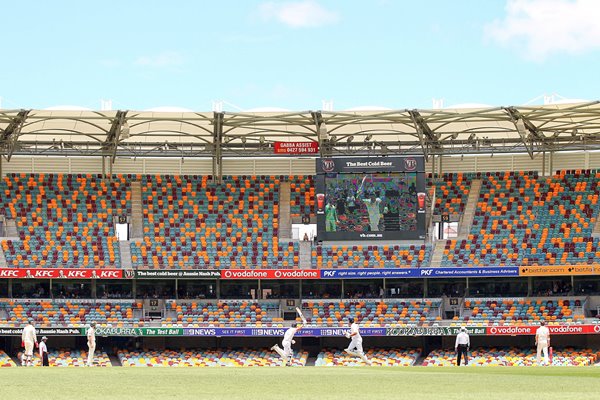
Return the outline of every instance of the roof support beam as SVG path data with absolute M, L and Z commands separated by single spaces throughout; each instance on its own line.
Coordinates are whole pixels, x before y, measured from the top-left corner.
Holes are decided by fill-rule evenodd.
M 1 134 L 0 139 L 0 150 L 6 157 L 9 162 L 17 145 L 18 140 L 21 130 L 30 111 L 31 110 L 21 110 L 12 120 Z
M 311 111 L 310 113 L 312 117 L 315 128 L 316 135 L 319 143 L 319 149 L 322 156 L 327 156 L 331 155 L 331 151 L 334 143 L 332 143 L 330 135 L 328 133 L 327 128 L 323 120 L 323 117 L 321 111 Z
M 113 120 L 105 141 L 103 145 L 103 154 L 111 157 L 111 163 L 114 163 L 117 155 L 117 150 L 122 133 L 128 129 L 127 124 L 126 126 L 127 121 L 126 116 L 128 111 L 124 111 L 118 110 Z
M 425 159 L 428 161 L 430 150 L 432 148 L 439 148 L 439 137 L 428 125 L 425 121 L 421 114 L 416 110 L 407 110 L 408 113 L 413 123 L 422 148 Z
M 509 116 L 521 138 L 526 150 L 532 159 L 534 158 L 534 141 L 544 142 L 544 136 L 540 131 L 530 120 L 525 117 L 514 107 L 503 108 Z

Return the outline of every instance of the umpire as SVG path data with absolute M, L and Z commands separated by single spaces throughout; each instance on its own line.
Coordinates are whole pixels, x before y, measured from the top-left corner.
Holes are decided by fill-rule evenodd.
M 42 336 L 42 340 L 39 345 L 39 349 L 40 357 L 42 360 L 42 366 L 49 366 L 49 362 L 47 344 L 46 346 L 47 338 L 45 335 L 43 338 Z
M 468 353 L 470 345 L 470 338 L 465 327 L 461 327 L 460 332 L 456 338 L 455 346 L 455 350 L 457 354 L 457 366 L 461 366 L 461 357 L 464 357 L 464 366 L 468 365 Z

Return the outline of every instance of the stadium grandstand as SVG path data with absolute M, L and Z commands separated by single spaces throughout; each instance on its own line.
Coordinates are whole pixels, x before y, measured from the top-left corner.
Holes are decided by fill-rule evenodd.
M 542 321 L 549 325 L 555 348 L 555 365 L 583 366 L 597 364 L 600 327 L 600 102 L 540 106 L 426 110 L 266 112 L 262 113 L 52 110 L 0 110 L 0 366 L 20 366 L 20 333 L 28 320 L 51 341 L 50 363 L 56 366 L 83 366 L 86 358 L 85 332 L 92 322 L 98 323 L 97 366 L 279 366 L 282 360 L 270 348 L 291 324 L 307 318 L 294 346 L 293 367 L 363 365 L 343 352 L 351 316 L 360 324 L 368 358 L 380 366 L 449 365 L 453 358 L 454 336 L 465 326 L 473 338 L 473 365 L 534 365 L 533 334 Z

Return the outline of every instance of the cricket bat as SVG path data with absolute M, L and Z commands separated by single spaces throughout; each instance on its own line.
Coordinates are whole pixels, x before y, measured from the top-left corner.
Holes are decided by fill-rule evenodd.
M 300 308 L 298 307 L 296 307 L 297 314 L 299 315 L 302 321 L 303 325 L 307 325 L 307 321 L 304 316 Z

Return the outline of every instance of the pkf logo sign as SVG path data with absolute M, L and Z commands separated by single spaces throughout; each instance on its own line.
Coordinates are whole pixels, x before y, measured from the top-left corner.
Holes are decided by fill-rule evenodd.
M 412 158 L 405 158 L 404 160 L 404 164 L 405 170 L 410 171 L 412 171 L 416 169 L 417 165 L 417 163 L 416 159 Z
M 423 269 L 421 270 L 420 271 L 420 275 L 423 276 L 431 276 L 433 271 L 432 269 Z
M 334 171 L 335 167 L 335 161 L 332 159 L 323 159 L 322 161 L 321 159 L 322 167 L 323 171 L 327 172 L 331 172 Z

